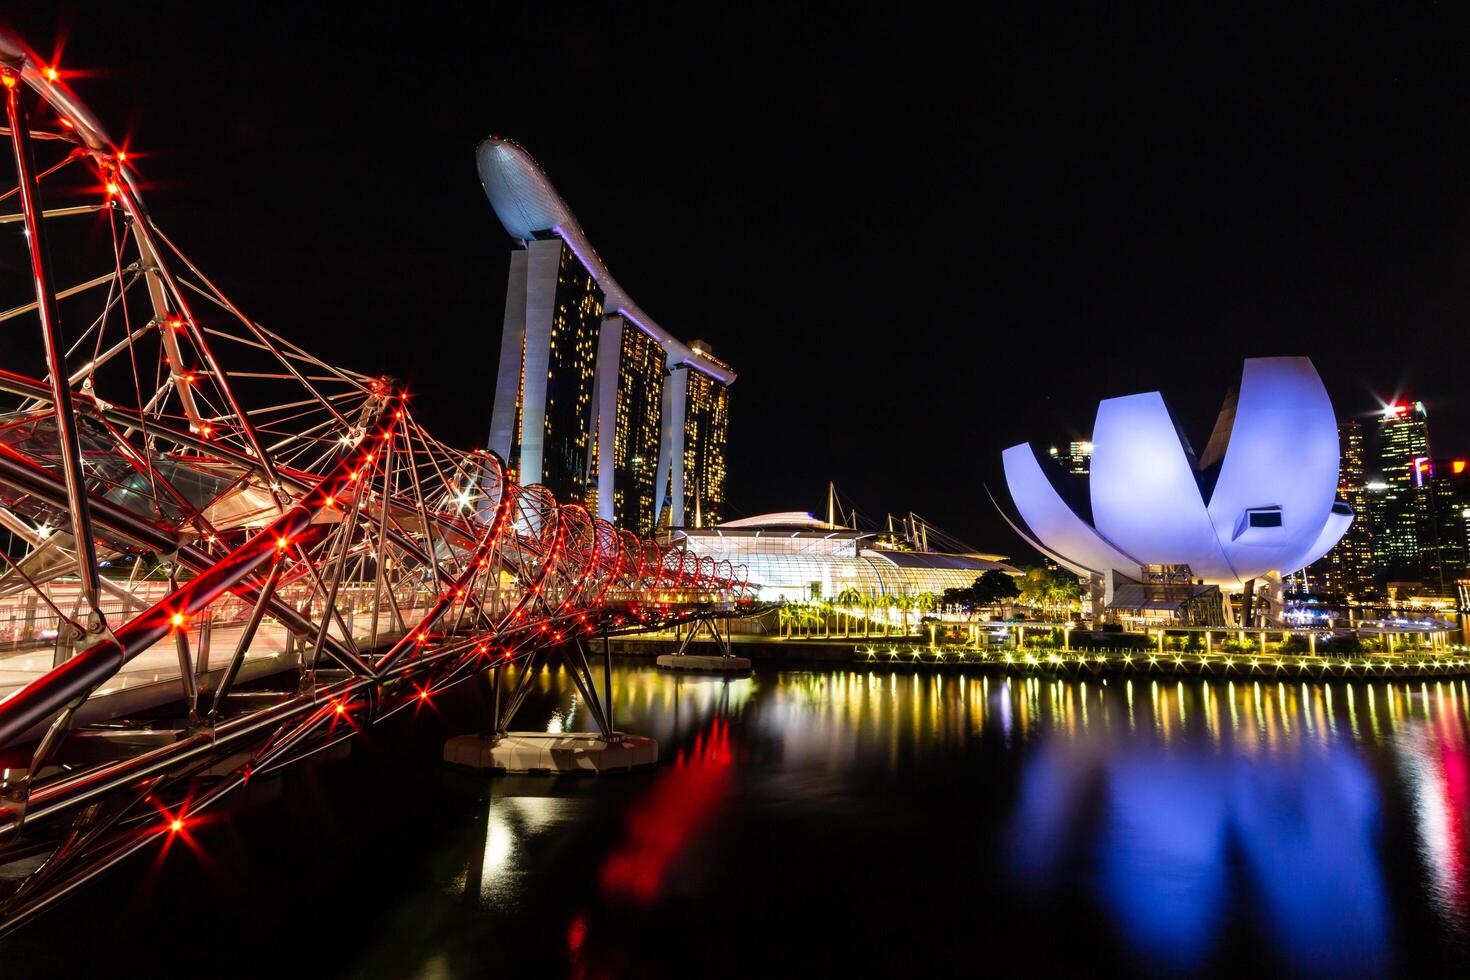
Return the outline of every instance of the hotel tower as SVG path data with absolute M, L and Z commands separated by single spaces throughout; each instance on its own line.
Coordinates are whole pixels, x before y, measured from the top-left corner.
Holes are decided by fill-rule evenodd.
M 512 249 L 489 443 L 521 484 L 543 484 L 561 501 L 583 502 L 595 515 L 642 535 L 658 527 L 708 526 L 719 522 L 724 501 L 730 388 L 737 375 L 702 342 L 682 343 L 638 307 L 607 270 L 570 210 L 531 155 L 512 141 L 490 136 L 477 147 L 477 168 L 490 204 L 516 246 Z

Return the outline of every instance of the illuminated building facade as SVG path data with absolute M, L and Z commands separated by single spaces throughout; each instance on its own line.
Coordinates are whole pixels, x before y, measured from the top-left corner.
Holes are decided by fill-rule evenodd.
M 620 316 L 612 316 L 603 322 L 595 393 L 594 440 L 588 508 L 617 524 L 645 536 L 653 530 L 657 513 L 655 505 L 655 478 L 659 457 L 666 354 L 656 341 Z M 604 384 L 606 378 L 616 378 L 614 385 Z
M 1184 448 L 1180 432 L 1159 391 L 1102 400 L 1092 430 L 1094 446 L 1087 485 L 1091 512 L 1084 518 L 1064 497 L 1030 444 L 1007 448 L 1002 455 L 1007 486 L 1019 516 L 1012 527 L 1044 555 L 1090 582 L 1095 609 L 1114 609 L 1119 584 L 1144 582 L 1147 566 L 1185 567 L 1192 582 L 1241 593 L 1242 625 L 1281 617 L 1283 579 L 1327 554 L 1354 522 L 1351 505 L 1337 499 L 1339 457 L 1338 428 L 1327 393 L 1311 361 L 1300 356 L 1246 359 L 1238 394 L 1227 399 L 1203 454 L 1196 458 Z M 1259 617 L 1253 613 L 1258 579 L 1266 589 L 1267 608 Z
M 1430 535 L 1421 546 L 1425 556 L 1426 584 L 1443 596 L 1455 596 L 1457 582 L 1467 577 L 1467 558 L 1470 554 L 1470 459 L 1437 459 L 1433 461 L 1428 485 L 1431 513 Z
M 1421 582 L 1433 588 L 1439 588 L 1438 551 L 1433 545 L 1434 505 L 1431 486 L 1433 469 L 1426 411 L 1421 401 L 1390 404 L 1379 418 L 1378 458 L 1380 478 L 1372 487 L 1374 546 L 1374 558 L 1381 576 L 1392 582 Z
M 665 427 L 657 481 L 658 488 L 657 511 L 660 526 L 680 526 L 687 524 L 698 527 L 719 523 L 724 498 L 729 414 L 729 387 L 706 374 L 684 366 L 674 370 L 665 389 L 664 413 Z M 696 341 L 694 348 L 712 357 L 707 347 Z M 682 439 L 682 452 L 676 447 Z
M 560 500 L 584 502 L 597 516 L 643 534 L 659 522 L 676 527 L 717 522 L 724 499 L 730 386 L 736 373 L 701 344 L 685 345 L 646 314 L 612 277 L 563 199 L 527 152 L 509 140 L 490 137 L 476 151 L 477 168 L 488 199 L 506 231 L 521 244 L 512 253 L 489 448 L 503 457 L 521 483 L 544 483 Z
M 1065 472 L 1077 475 L 1087 475 L 1090 471 L 1093 444 L 1089 441 L 1074 441 L 1068 443 L 1065 449 L 1054 445 L 1049 448 L 1049 455 Z
M 496 399 L 493 410 L 491 445 L 506 461 L 515 478 L 526 484 L 542 483 L 561 499 L 581 499 L 585 496 L 590 444 L 589 419 L 599 326 L 602 318 L 603 295 L 597 283 L 572 250 L 558 238 L 531 241 L 512 255 Z
M 1352 507 L 1356 518 L 1334 548 L 1326 556 L 1306 569 L 1311 590 L 1358 600 L 1374 595 L 1377 591 L 1374 574 L 1373 538 L 1367 480 L 1363 426 L 1356 418 L 1338 422 L 1340 450 L 1338 496 Z
M 746 566 L 749 583 L 762 602 L 833 599 L 850 589 L 869 599 L 943 593 L 948 588 L 968 588 L 986 571 L 997 569 L 1015 577 L 1022 574 L 997 554 L 949 554 L 878 547 L 877 535 L 826 523 L 805 512 L 782 512 L 728 522 L 717 527 L 685 528 L 670 532 L 670 543 L 683 546 L 691 553 Z

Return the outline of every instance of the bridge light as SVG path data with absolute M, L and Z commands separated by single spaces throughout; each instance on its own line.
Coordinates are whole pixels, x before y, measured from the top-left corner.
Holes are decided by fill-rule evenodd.
M 56 82 L 59 78 L 59 72 L 54 66 L 52 67 L 48 67 L 45 71 L 45 75 L 48 81 Z
M 185 616 L 181 613 L 173 613 L 170 619 L 171 623 L 174 628 L 179 628 L 183 626 L 185 622 Z
M 180 832 L 184 827 L 184 821 L 180 818 L 173 818 L 170 823 L 170 831 L 174 833 Z

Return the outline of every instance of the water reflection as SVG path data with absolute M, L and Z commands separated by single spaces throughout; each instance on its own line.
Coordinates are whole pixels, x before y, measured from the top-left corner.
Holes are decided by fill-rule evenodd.
M 627 818 L 627 838 L 608 856 L 600 871 L 602 888 L 612 898 L 627 898 L 646 904 L 657 898 L 671 863 L 685 851 L 694 835 L 706 830 L 726 790 L 733 759 L 727 720 L 716 719 L 697 736 L 691 748 L 678 750 L 668 773 L 658 782 Z
M 1371 770 L 1373 757 L 1391 759 L 1412 804 L 1421 856 L 1434 907 L 1449 930 L 1463 930 L 1466 919 L 1466 815 L 1470 790 L 1464 745 L 1467 720 L 1465 682 L 1361 685 L 1246 682 L 1146 683 L 1124 682 L 1120 707 L 1111 691 L 1052 680 L 1030 680 L 1025 686 L 1047 688 L 1038 725 L 1051 737 L 1024 764 L 1020 796 L 1011 822 L 1012 871 L 1032 893 L 1078 884 L 1064 877 L 1064 859 L 1079 847 L 1095 850 L 1096 888 L 1115 924 L 1148 959 L 1170 968 L 1198 967 L 1217 954 L 1224 920 L 1235 910 L 1267 934 L 1293 971 L 1378 972 L 1390 947 L 1388 901 L 1380 843 L 1382 797 L 1394 794 Z M 1113 721 L 1125 709 L 1127 729 Z
M 572 962 L 634 956 L 626 918 L 610 926 L 611 909 L 665 907 L 672 894 L 687 898 L 745 886 L 741 864 L 770 846 L 760 822 L 772 819 L 752 798 L 834 828 L 858 819 L 947 828 L 937 841 L 960 873 L 1062 927 L 1100 929 L 1125 947 L 1124 964 L 1168 971 L 1210 969 L 1231 962 L 1245 940 L 1254 959 L 1296 973 L 1374 973 L 1402 968 L 1406 953 L 1397 934 L 1418 915 L 1451 947 L 1467 926 L 1470 691 L 1463 680 L 1365 683 L 1153 678 L 1068 680 L 1042 676 L 927 674 L 874 670 L 785 671 L 728 681 L 625 668 L 617 674 L 614 710 L 620 726 L 659 738 L 665 764 L 652 775 L 628 780 L 589 849 L 587 896 L 560 926 Z M 463 892 L 488 908 L 520 901 L 544 858 L 536 844 L 543 834 L 585 832 L 595 791 L 505 780 L 493 784 L 482 838 L 465 866 Z M 591 725 L 554 672 L 542 680 L 541 718 L 571 728 Z M 901 867 L 876 866 L 895 890 L 924 888 L 931 869 Z M 881 863 L 887 824 L 851 833 Z M 822 866 L 834 893 L 842 893 L 841 868 Z M 1419 864 L 1406 891 L 1402 858 Z
M 531 841 L 542 832 L 577 818 L 586 808 L 579 800 L 551 796 L 508 795 L 490 798 L 478 838 L 476 851 L 472 856 L 457 887 L 466 897 L 488 908 L 512 907 L 520 897 L 520 880 L 528 871 L 526 850 Z

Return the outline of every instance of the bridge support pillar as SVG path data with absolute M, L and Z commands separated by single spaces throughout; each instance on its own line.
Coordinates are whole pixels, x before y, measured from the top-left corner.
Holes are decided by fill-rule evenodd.
M 749 658 L 734 656 L 728 635 L 721 632 L 711 616 L 701 616 L 691 621 L 687 632 L 683 634 L 677 653 L 661 655 L 656 659 L 656 665 L 659 669 L 704 671 L 727 673 L 746 673 L 752 668 Z M 703 632 L 707 632 L 713 639 L 720 653 L 716 655 L 691 654 L 687 652 L 690 645 Z
M 658 759 L 658 744 L 653 738 L 622 733 L 616 741 L 606 740 L 598 733 L 507 732 L 496 736 L 469 734 L 448 739 L 444 748 L 444 762 L 453 766 L 487 772 L 544 774 L 575 773 L 598 774 L 636 770 L 656 766 Z
M 653 767 L 658 762 L 658 745 L 655 739 L 616 731 L 613 726 L 611 652 L 609 639 L 604 635 L 602 692 L 599 698 L 588 649 L 581 639 L 532 652 L 502 708 L 500 667 L 491 668 L 492 731 L 456 736 L 446 741 L 442 756 L 447 765 L 484 772 L 545 774 L 578 773 L 596 774 L 628 771 Z M 560 657 L 583 703 L 597 723 L 597 732 L 532 732 L 507 730 L 530 688 L 533 677 L 553 653 Z

